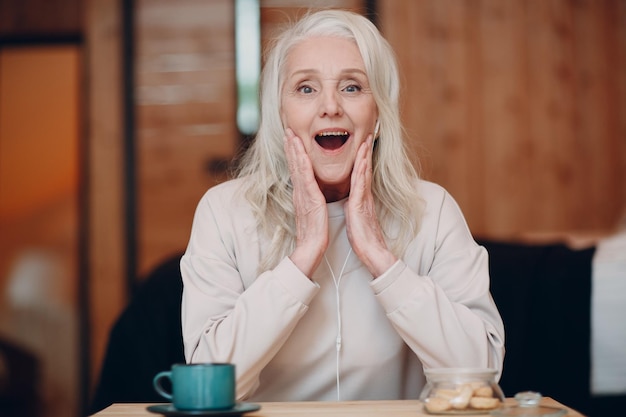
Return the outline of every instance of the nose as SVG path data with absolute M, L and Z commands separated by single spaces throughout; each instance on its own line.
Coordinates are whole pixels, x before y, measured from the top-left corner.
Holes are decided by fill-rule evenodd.
M 343 112 L 340 95 L 336 91 L 328 90 L 320 95 L 320 108 L 319 113 L 320 117 L 329 116 L 341 116 Z

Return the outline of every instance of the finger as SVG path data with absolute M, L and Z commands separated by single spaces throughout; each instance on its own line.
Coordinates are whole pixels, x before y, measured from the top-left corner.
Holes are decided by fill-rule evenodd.
M 289 166 L 290 172 L 293 176 L 306 171 L 309 164 L 308 159 L 302 140 L 289 128 L 285 129 L 284 144 L 285 151 Z
M 371 173 L 369 176 L 367 171 L 371 170 L 371 152 L 372 136 L 368 135 L 367 139 L 360 146 L 357 152 L 357 155 L 355 159 L 355 165 L 351 177 L 351 193 L 354 197 L 361 198 L 365 189 L 371 182 Z
M 289 128 L 287 128 L 283 137 L 283 144 L 284 150 L 288 165 L 290 173 L 294 174 L 293 173 L 295 168 L 295 163 L 294 158 L 295 156 L 292 143 L 293 142 L 294 132 Z
M 370 171 L 372 166 L 373 144 L 373 137 L 370 133 L 362 145 L 363 150 L 363 154 L 362 158 L 365 171 L 366 174 L 369 169 Z

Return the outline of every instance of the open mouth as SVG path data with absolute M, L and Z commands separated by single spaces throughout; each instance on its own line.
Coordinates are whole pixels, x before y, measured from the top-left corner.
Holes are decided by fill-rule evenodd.
M 328 150 L 334 150 L 338 149 L 344 145 L 347 141 L 351 135 L 346 131 L 329 131 L 327 132 L 321 132 L 315 136 L 315 140 L 323 149 Z

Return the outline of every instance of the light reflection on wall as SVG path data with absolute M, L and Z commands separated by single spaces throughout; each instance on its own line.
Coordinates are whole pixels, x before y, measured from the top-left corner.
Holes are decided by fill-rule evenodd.
M 252 135 L 257 131 L 260 118 L 259 101 L 258 92 L 261 60 L 260 11 L 259 0 L 236 0 L 235 36 L 236 44 L 236 76 L 238 101 L 237 106 L 237 125 L 241 133 L 245 135 Z

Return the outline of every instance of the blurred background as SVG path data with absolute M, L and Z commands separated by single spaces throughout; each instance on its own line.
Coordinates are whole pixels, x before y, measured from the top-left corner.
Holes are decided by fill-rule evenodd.
M 261 51 L 279 27 L 312 8 L 335 7 L 352 9 L 371 18 L 396 50 L 402 78 L 402 115 L 411 145 L 421 160 L 423 176 L 446 187 L 459 202 L 476 237 L 513 241 L 536 241 L 575 237 L 585 240 L 610 234 L 626 212 L 626 0 L 147 0 L 0 0 L 0 393 L 0 405 L 7 410 L 22 410 L 20 416 L 78 416 L 84 413 L 99 373 L 110 328 L 142 278 L 165 258 L 185 249 L 196 204 L 206 189 L 226 179 L 229 162 L 254 133 L 256 80 Z

